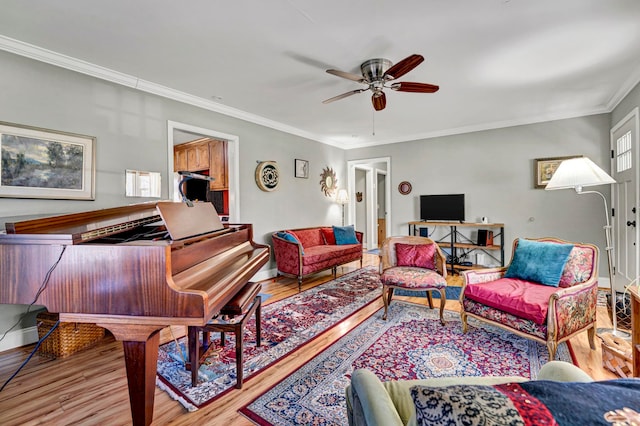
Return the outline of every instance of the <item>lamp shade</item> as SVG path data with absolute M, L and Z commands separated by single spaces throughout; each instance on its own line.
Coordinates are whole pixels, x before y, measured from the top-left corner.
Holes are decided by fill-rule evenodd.
M 346 189 L 340 189 L 337 193 L 336 198 L 336 202 L 343 205 L 348 203 L 349 202 L 349 198 L 348 193 Z
M 580 189 L 583 187 L 617 183 L 614 179 L 587 157 L 580 157 L 562 161 L 545 188 L 546 190 L 567 189 Z

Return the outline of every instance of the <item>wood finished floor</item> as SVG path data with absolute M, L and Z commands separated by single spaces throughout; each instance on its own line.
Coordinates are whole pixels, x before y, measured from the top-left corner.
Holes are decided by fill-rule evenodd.
M 27 365 L 0 395 L 0 425 L 126 425 L 131 423 L 122 345 L 111 338 L 106 338 L 98 346 L 73 355 L 65 359 L 52 360 L 35 355 Z M 210 405 L 192 413 L 187 412 L 182 405 L 157 388 L 155 394 L 154 425 L 252 425 L 236 411 L 251 401 L 346 333 L 381 307 L 383 302 L 379 299 L 366 308 L 360 311 L 300 350 L 282 360 L 257 376 L 246 381 L 242 390 L 234 390 Z M 608 379 L 616 376 L 602 368 L 600 344 L 596 338 L 597 349 L 593 352 L 589 347 L 585 332 L 570 341 L 579 366 L 595 379 Z M 0 353 L 0 384 L 4 382 L 26 358 L 34 345 L 30 345 Z M 264 304 L 271 303 L 298 292 L 297 283 L 292 279 L 283 278 L 276 282 L 271 280 L 263 283 L 263 291 L 272 295 Z M 330 273 L 323 273 L 306 280 L 302 289 L 312 287 L 331 279 Z M 605 308 L 598 308 L 598 327 L 611 327 Z M 364 265 L 378 265 L 378 256 L 365 254 Z M 357 269 L 358 261 L 338 269 L 338 275 Z M 447 300 L 446 309 L 457 311 L 459 307 L 457 300 Z M 406 300 L 424 304 L 425 299 L 402 297 Z M 451 277 L 452 282 L 459 284 L 460 277 Z

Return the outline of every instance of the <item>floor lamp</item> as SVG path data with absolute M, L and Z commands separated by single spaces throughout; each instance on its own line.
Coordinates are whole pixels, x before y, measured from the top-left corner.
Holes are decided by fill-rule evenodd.
M 614 184 L 616 181 L 587 157 L 580 157 L 562 161 L 560 165 L 545 188 L 546 190 L 569 189 L 574 189 L 577 194 L 597 194 L 602 198 L 604 205 L 606 224 L 604 227 L 606 242 L 606 250 L 611 291 L 611 304 L 613 328 L 612 335 L 621 335 L 626 334 L 617 331 L 616 295 L 614 287 L 614 276 L 613 269 L 611 228 L 609 218 L 610 213 L 605 196 L 601 193 L 597 191 L 584 191 L 583 188 L 585 187 L 609 184 Z
M 336 202 L 340 204 L 341 204 L 342 210 L 342 226 L 346 225 L 345 224 L 345 204 L 349 203 L 349 198 L 348 193 L 346 189 L 340 189 L 337 194 L 336 197 Z

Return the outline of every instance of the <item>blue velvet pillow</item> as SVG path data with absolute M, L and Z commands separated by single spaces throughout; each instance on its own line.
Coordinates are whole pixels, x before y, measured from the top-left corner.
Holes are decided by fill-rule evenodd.
M 295 236 L 287 232 L 278 232 L 276 235 L 279 237 L 291 242 L 298 244 L 300 246 L 301 254 L 304 255 L 304 251 L 302 246 L 298 240 Z
M 355 232 L 354 225 L 349 225 L 351 226 L 347 226 L 339 227 L 333 226 L 333 230 L 337 245 L 359 244 Z
M 548 242 L 531 241 L 523 239 L 519 239 L 514 255 L 513 259 L 506 272 L 504 277 L 521 279 L 551 286 L 558 287 L 564 268 L 574 244 L 563 244 Z

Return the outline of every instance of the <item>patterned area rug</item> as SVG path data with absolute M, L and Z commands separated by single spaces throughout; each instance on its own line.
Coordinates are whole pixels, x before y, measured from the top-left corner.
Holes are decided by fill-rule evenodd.
M 285 299 L 262 306 L 262 345 L 256 348 L 255 335 L 255 318 L 251 318 L 246 324 L 244 336 L 244 373 L 245 381 L 283 357 L 298 349 L 341 321 L 381 296 L 381 286 L 376 268 L 363 268 Z M 199 372 L 199 386 L 191 387 L 191 373 L 184 368 L 184 361 L 187 357 L 186 338 L 178 339 L 178 346 L 173 342 L 161 346 L 159 351 L 157 384 L 191 411 L 209 403 L 233 388 L 236 382 L 235 359 L 235 336 L 231 333 L 227 333 L 224 347 L 218 345 L 210 352 L 210 356 L 201 366 Z M 219 333 L 212 333 L 212 341 L 219 342 Z
M 300 425 L 304 424 L 347 425 L 344 390 L 354 369 L 365 368 L 372 370 L 383 380 L 409 379 L 450 376 L 486 376 L 515 375 L 536 379 L 540 367 L 548 361 L 548 351 L 544 345 L 517 336 L 512 333 L 470 319 L 468 333 L 462 334 L 459 313 L 445 311 L 446 326 L 440 325 L 437 314 L 438 310 L 401 301 L 391 303 L 388 322 L 381 319 L 382 311 L 378 311 L 349 333 L 240 411 L 245 416 L 259 425 Z M 573 362 L 567 345 L 563 342 L 558 349 L 558 359 Z

